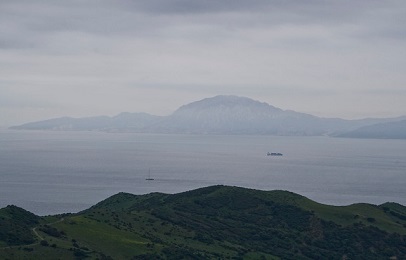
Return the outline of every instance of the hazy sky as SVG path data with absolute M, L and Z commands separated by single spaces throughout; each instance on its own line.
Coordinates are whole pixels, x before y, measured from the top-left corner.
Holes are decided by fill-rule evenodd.
M 307 0 L 109 0 L 68 0 L 64 1 L 46 0 L 0 0 L 0 125 L 4 126 L 61 116 L 115 115 L 120 112 L 145 112 L 157 115 L 168 115 L 181 105 L 204 98 L 222 94 L 245 96 L 279 107 L 326 117 L 356 118 L 406 115 L 406 1 L 402 0 Z

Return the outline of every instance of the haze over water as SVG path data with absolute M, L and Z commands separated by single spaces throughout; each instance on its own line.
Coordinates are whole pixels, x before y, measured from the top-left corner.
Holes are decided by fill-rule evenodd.
M 80 211 L 120 191 L 136 194 L 155 192 L 175 193 L 216 184 L 232 185 L 265 190 L 283 189 L 298 193 L 321 203 L 343 205 L 360 202 L 379 204 L 389 201 L 406 204 L 406 140 L 384 140 L 313 137 L 240 136 L 200 135 L 113 134 L 96 132 L 57 132 L 13 131 L 5 130 L 0 132 L 0 208 L 10 204 L 14 204 L 40 215 Z M 280 152 L 285 155 L 281 157 L 265 156 L 267 152 Z M 145 181 L 150 170 L 154 181 Z

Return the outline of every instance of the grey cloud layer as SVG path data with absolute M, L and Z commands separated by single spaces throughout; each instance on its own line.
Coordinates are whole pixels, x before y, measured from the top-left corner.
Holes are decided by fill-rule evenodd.
M 311 113 L 325 111 L 323 115 L 355 117 L 365 115 L 380 115 L 373 105 L 384 95 L 388 114 L 404 114 L 406 98 L 398 92 L 405 86 L 406 48 L 406 1 L 346 0 L 341 1 L 319 0 L 251 0 L 204 0 L 123 0 L 119 1 L 93 0 L 82 1 L 24 0 L 2 0 L 0 5 L 0 103 L 2 107 L 30 104 L 34 107 L 49 106 L 48 102 L 67 109 L 61 113 L 80 115 L 86 106 L 89 114 L 112 113 L 124 111 L 142 111 L 164 114 L 186 102 L 217 94 L 238 94 L 260 99 L 274 105 Z M 337 100 L 346 105 L 346 110 L 335 111 L 333 106 L 319 107 Z M 0 112 L 0 120 L 12 121 L 13 114 Z M 167 95 L 177 97 L 168 100 Z
M 143 33 L 147 35 L 159 31 L 163 32 L 163 28 L 187 22 L 195 25 L 224 26 L 231 28 L 247 27 L 251 28 L 286 25 L 297 25 L 314 24 L 328 26 L 336 26 L 353 25 L 365 30 L 365 34 L 380 34 L 387 37 L 404 37 L 406 30 L 404 26 L 406 19 L 404 15 L 406 6 L 400 1 L 367 1 L 363 0 L 347 1 L 267 1 L 263 0 L 245 1 L 226 0 L 214 1 L 194 1 L 186 0 L 154 1 L 148 1 L 3 1 L 0 6 L 1 12 L 1 20 L 2 41 L 3 45 L 11 47 L 12 38 L 17 38 L 15 43 L 23 41 L 22 36 L 26 36 L 25 41 L 35 41 L 35 32 L 39 34 L 47 32 L 74 31 L 81 31 L 90 33 L 114 35 L 118 33 L 129 34 Z M 22 31 L 29 35 L 21 35 Z

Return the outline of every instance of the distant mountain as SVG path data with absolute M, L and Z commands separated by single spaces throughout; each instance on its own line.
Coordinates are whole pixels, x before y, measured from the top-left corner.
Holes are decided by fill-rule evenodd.
M 0 209 L 0 254 L 2 259 L 304 259 L 406 259 L 406 207 L 395 203 L 386 203 L 378 206 L 362 203 L 339 207 L 320 204 L 300 195 L 286 191 L 264 191 L 225 186 L 212 186 L 176 194 L 153 193 L 144 195 L 135 195 L 127 193 L 119 193 L 84 211 L 74 214 L 65 214 L 40 218 L 17 207 Z M 13 226 L 8 226 L 11 221 Z
M 375 124 L 367 126 L 362 127 L 352 131 L 339 135 L 340 137 L 359 138 L 368 138 L 391 139 L 406 139 L 406 119 L 401 121 Z
M 194 133 L 217 134 L 261 134 L 284 135 L 319 135 L 326 131 L 315 125 L 319 123 L 319 118 L 313 116 L 292 111 L 285 111 L 267 104 L 244 97 L 230 96 L 216 96 L 216 97 L 200 100 L 181 107 L 172 114 L 158 123 L 147 128 L 148 131 L 156 132 L 175 133 Z
M 123 113 L 113 117 L 106 116 L 83 118 L 70 118 L 66 117 L 30 123 L 14 127 L 12 129 L 60 130 L 89 130 L 121 132 L 166 133 L 218 134 L 253 134 L 303 136 L 338 135 L 368 125 L 397 120 L 395 119 L 377 119 L 347 120 L 335 118 L 322 118 L 289 110 L 284 110 L 246 97 L 230 96 L 216 96 L 198 101 L 182 106 L 169 116 L 162 117 L 141 113 Z
M 135 132 L 139 131 L 145 127 L 159 121 L 162 117 L 147 114 L 145 113 L 122 113 L 113 117 L 103 116 L 80 118 L 65 117 L 29 123 L 18 126 L 11 127 L 11 129 L 38 130 L 49 130 L 72 131 L 106 131 L 129 132 Z

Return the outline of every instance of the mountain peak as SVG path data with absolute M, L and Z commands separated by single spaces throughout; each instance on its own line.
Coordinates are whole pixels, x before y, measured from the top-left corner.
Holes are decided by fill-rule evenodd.
M 263 109 L 273 110 L 274 112 L 279 111 L 283 111 L 280 109 L 272 106 L 264 102 L 261 102 L 250 98 L 237 96 L 233 95 L 220 95 L 209 98 L 206 98 L 201 100 L 190 103 L 179 108 L 175 113 L 179 111 L 186 110 L 203 110 L 217 108 L 221 107 L 223 108 L 246 107 L 255 107 Z

